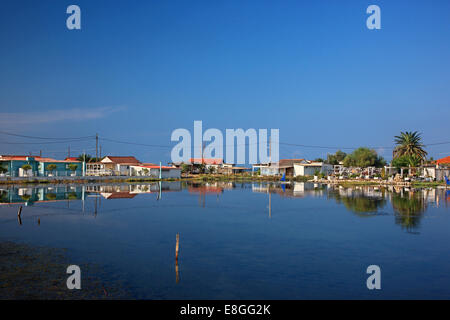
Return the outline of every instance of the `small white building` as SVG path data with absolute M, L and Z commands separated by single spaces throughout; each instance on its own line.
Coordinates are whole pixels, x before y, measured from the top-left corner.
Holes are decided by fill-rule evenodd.
M 181 177 L 181 168 L 167 166 L 149 165 L 136 165 L 134 166 L 130 166 L 131 174 L 133 176 L 141 176 L 145 177 L 146 176 L 150 177 L 159 178 L 160 174 L 160 168 L 161 170 L 161 179 L 177 179 Z
M 302 163 L 294 163 L 294 177 L 299 176 L 312 176 L 316 174 L 316 172 L 322 173 L 327 175 L 332 173 L 333 171 L 333 167 L 332 165 L 321 162 L 306 162 Z

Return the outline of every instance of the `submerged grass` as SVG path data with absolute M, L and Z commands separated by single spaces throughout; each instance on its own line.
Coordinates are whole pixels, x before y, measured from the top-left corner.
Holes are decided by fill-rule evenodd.
M 114 283 L 102 281 L 102 268 L 91 264 L 79 265 L 82 271 L 81 290 L 69 290 L 66 285 L 67 277 L 69 276 L 66 272 L 67 268 L 70 264 L 66 254 L 66 250 L 52 248 L 31 246 L 23 244 L 18 244 L 11 242 L 0 242 L 0 299 L 45 299 L 118 299 L 130 297 L 128 293 L 120 283 L 116 282 Z

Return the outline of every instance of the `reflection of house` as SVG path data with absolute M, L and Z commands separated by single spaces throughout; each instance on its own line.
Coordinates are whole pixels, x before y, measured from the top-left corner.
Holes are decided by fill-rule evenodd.
M 4 173 L 0 172 L 0 174 L 15 177 L 51 176 L 81 176 L 82 172 L 82 163 L 78 161 L 68 160 L 59 160 L 37 156 L 15 156 L 5 155 L 0 157 L 0 166 L 7 170 Z
M 86 186 L 86 192 L 99 194 L 108 199 L 131 198 L 135 197 L 138 194 L 146 194 L 163 192 L 176 191 L 181 191 L 181 181 L 163 181 L 162 182 L 158 182 L 142 184 L 136 184 L 127 185 L 129 184 L 117 185 L 90 185 Z
M 103 193 L 99 193 L 106 199 L 131 199 L 135 197 L 136 195 L 137 194 L 132 194 L 128 192 L 119 192 L 111 193 L 101 192 Z
M 21 188 L 12 188 L 1 192 L 1 198 L 0 203 L 23 203 L 26 205 L 31 205 L 36 202 L 47 202 L 60 201 L 77 200 L 82 198 L 82 187 L 68 186 L 64 186 L 60 187 L 32 188 L 31 187 Z

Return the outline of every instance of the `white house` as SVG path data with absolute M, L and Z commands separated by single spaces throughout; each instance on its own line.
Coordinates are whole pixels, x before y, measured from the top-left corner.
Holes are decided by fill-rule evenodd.
M 160 172 L 161 168 L 161 179 L 177 179 L 181 177 L 181 168 L 167 166 L 151 165 L 134 165 L 130 167 L 132 177 L 133 176 L 147 176 L 157 178 L 159 178 Z
M 321 162 L 311 162 L 307 161 L 309 162 L 299 163 L 294 163 L 294 177 L 299 176 L 311 176 L 315 175 L 317 171 L 324 174 L 331 174 L 333 171 L 333 167 L 332 165 Z

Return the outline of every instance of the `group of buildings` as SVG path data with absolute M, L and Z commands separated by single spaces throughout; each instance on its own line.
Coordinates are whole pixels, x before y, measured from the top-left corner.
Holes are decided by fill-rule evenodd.
M 126 176 L 149 177 L 164 179 L 180 179 L 182 170 L 191 173 L 197 173 L 201 172 L 223 174 L 232 174 L 249 173 L 264 176 L 315 176 L 321 174 L 327 176 L 357 176 L 370 177 L 379 176 L 382 170 L 388 177 L 400 172 L 402 177 L 405 172 L 408 177 L 413 173 L 417 176 L 425 177 L 434 180 L 443 180 L 445 176 L 449 176 L 450 164 L 450 156 L 415 168 L 397 168 L 389 166 L 382 168 L 369 167 L 365 168 L 346 168 L 342 164 L 334 165 L 323 162 L 312 161 L 304 159 L 282 159 L 275 163 L 259 164 L 254 164 L 251 168 L 224 163 L 221 158 L 192 158 L 186 163 L 172 163 L 168 165 L 141 162 L 133 156 L 105 156 L 100 161 L 92 162 L 81 161 L 77 158 L 70 157 L 60 160 L 39 156 L 7 155 L 0 155 L 0 177 L 52 177 L 109 176 Z
M 81 161 L 76 158 L 67 158 L 63 160 L 59 160 L 38 156 L 0 155 L 0 176 L 7 177 L 69 177 L 92 176 L 145 176 L 165 179 L 181 177 L 180 169 L 173 166 L 166 166 L 149 163 L 143 163 L 132 156 L 109 156 L 103 157 L 99 162 L 87 162 Z

